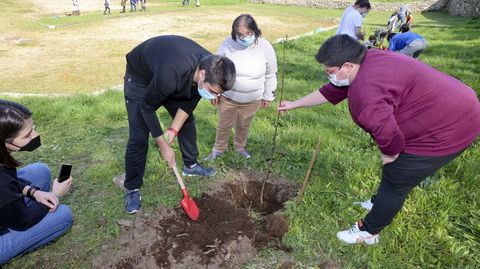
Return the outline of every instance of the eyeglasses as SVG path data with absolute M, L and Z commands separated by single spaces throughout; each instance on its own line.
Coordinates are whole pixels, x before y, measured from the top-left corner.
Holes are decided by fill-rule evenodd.
M 244 40 L 244 39 L 252 37 L 253 33 L 254 32 L 249 32 L 246 34 L 240 34 L 238 33 L 236 34 L 237 38 L 242 39 L 240 40 Z
M 217 97 L 217 98 L 221 96 L 221 93 L 217 93 L 212 91 L 209 89 L 206 90 L 208 91 L 213 95 Z

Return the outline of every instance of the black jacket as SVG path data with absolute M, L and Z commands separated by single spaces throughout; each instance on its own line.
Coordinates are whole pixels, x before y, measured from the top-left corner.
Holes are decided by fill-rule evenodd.
M 38 202 L 34 202 L 28 207 L 26 206 L 22 192 L 23 188 L 27 185 L 30 185 L 30 182 L 17 177 L 17 172 L 15 168 L 7 168 L 0 165 L 0 236 L 10 231 L 7 229 L 22 231 L 26 230 L 39 222 L 48 213 L 49 208 Z
M 211 53 L 193 41 L 184 37 L 171 35 L 155 37 L 145 41 L 136 47 L 126 55 L 127 65 L 126 73 L 131 76 L 138 82 L 146 86 L 146 92 L 125 92 L 126 98 L 132 97 L 136 98 L 143 97 L 141 108 L 142 115 L 153 137 L 157 137 L 163 134 L 161 127 L 156 114 L 157 109 L 170 99 L 179 103 L 179 108 L 191 115 L 196 107 L 201 98 L 196 87 L 193 82 L 194 74 L 202 58 L 211 54 Z

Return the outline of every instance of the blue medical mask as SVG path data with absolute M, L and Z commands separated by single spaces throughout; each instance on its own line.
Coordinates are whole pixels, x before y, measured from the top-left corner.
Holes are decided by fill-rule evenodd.
M 207 90 L 204 88 L 202 88 L 198 87 L 198 91 L 201 97 L 207 100 L 213 100 L 217 98 L 218 97 L 212 94 Z
M 366 12 L 361 14 L 364 19 L 368 14 L 368 11 Z
M 348 77 L 349 73 L 347 73 L 347 78 L 345 79 L 339 80 L 338 81 L 336 77 L 337 75 L 341 70 L 341 67 L 340 69 L 337 73 L 333 74 L 327 74 L 327 75 L 329 79 L 332 84 L 338 87 L 342 87 L 349 86 L 350 84 Z
M 252 34 L 252 35 L 242 38 L 238 37 L 238 35 L 237 34 L 237 38 L 236 42 L 243 46 L 247 47 L 251 45 L 252 45 L 255 40 L 255 34 Z

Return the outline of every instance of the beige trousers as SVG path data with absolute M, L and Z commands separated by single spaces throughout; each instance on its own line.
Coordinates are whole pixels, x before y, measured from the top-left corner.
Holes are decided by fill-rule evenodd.
M 234 144 L 236 149 L 244 149 L 246 146 L 248 133 L 255 114 L 261 106 L 261 100 L 258 100 L 247 103 L 241 103 L 233 101 L 223 96 L 220 96 L 218 108 L 219 114 L 218 126 L 216 132 L 216 138 L 213 150 L 221 152 L 225 151 L 227 148 L 231 129 L 235 124 L 235 129 Z

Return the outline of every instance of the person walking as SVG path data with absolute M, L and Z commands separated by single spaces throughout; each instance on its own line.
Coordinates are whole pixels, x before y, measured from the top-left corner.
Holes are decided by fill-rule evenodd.
M 126 11 L 126 4 L 127 0 L 121 0 L 122 11 L 119 13 L 125 13 Z
M 134 213 L 141 209 L 140 201 L 141 197 L 139 189 L 143 183 L 148 147 L 148 135 L 151 134 L 163 158 L 170 167 L 176 166 L 175 155 L 171 145 L 177 136 L 184 164 L 182 172 L 184 176 L 211 176 L 217 173 L 215 169 L 203 166 L 196 160 L 199 154 L 196 141 L 197 137 L 195 122 L 193 112 L 201 98 L 211 101 L 232 88 L 235 82 L 235 67 L 232 61 L 225 57 L 213 55 L 194 41 L 184 37 L 172 35 L 153 37 L 145 41 L 137 46 L 126 55 L 127 63 L 124 82 L 124 94 L 129 126 L 129 137 L 125 157 L 125 174 L 114 178 L 114 184 L 126 188 L 125 206 L 128 213 Z M 169 128 L 162 130 L 156 112 L 159 107 L 164 107 L 173 119 Z
M 137 7 L 136 9 L 137 1 L 139 0 L 130 0 L 130 5 L 131 9 L 130 12 L 136 12 L 136 11 Z
M 374 244 L 379 242 L 379 233 L 390 224 L 402 207 L 408 195 L 418 184 L 457 157 L 473 143 L 480 133 L 480 103 L 474 90 L 458 80 L 419 61 L 383 50 L 369 50 L 355 39 L 347 35 L 337 35 L 328 39 L 323 43 L 315 57 L 318 62 L 323 65 L 330 82 L 314 92 L 293 102 L 284 100 L 278 108 L 281 113 L 298 108 L 324 104 L 328 102 L 335 104 L 347 99 L 350 113 L 354 122 L 371 136 L 379 148 L 383 164 L 381 181 L 374 200 L 370 199 L 371 209 L 364 219 L 356 222 L 350 229 L 338 232 L 337 239 L 350 244 L 362 243 Z
M 277 64 L 275 52 L 271 44 L 266 40 L 261 37 L 262 33 L 253 17 L 248 14 L 242 14 L 235 19 L 232 25 L 231 36 L 225 39 L 216 53 L 227 57 L 235 63 L 237 75 L 235 85 L 232 90 L 224 93 L 214 101 L 218 109 L 218 124 L 215 142 L 212 151 L 204 160 L 212 160 L 220 156 L 227 150 L 229 137 L 232 127 L 235 127 L 234 145 L 237 152 L 245 158 L 251 158 L 250 154 L 246 149 L 248 133 L 255 114 L 259 108 L 267 108 L 272 100 L 274 100 L 277 83 Z
M 111 11 L 109 5 L 109 0 L 104 0 L 104 6 L 105 8 L 103 14 L 106 15 L 107 13 L 108 10 L 108 14 L 111 14 Z

